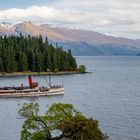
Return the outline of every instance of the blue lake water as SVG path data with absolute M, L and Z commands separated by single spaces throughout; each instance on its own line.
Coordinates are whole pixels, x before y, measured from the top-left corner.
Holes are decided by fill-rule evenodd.
M 38 102 L 41 108 L 41 112 L 45 111 L 48 105 L 50 105 L 55 102 L 59 102 L 70 103 L 74 104 L 75 108 L 83 112 L 86 116 L 91 117 L 98 120 L 101 128 L 103 132 L 107 134 L 110 138 L 110 140 L 140 140 L 140 57 L 129 56 L 121 57 L 117 57 L 113 56 L 107 57 L 108 56 L 103 57 L 76 57 L 78 64 L 82 64 L 86 65 L 88 71 L 93 72 L 90 74 L 64 75 L 62 76 L 52 76 L 52 82 L 56 84 L 63 83 L 65 88 L 65 92 L 64 96 L 43 97 L 35 98 L 9 99 L 0 98 L 0 140 L 9 140 L 9 138 L 13 140 L 19 140 L 20 132 L 23 120 L 19 119 L 17 112 L 20 106 L 25 102 Z M 24 85 L 28 85 L 27 76 L 22 76 L 20 77 L 12 77 L 6 78 L 0 77 L 0 86 L 11 85 L 21 85 L 22 82 Z M 43 76 L 34 76 L 33 79 L 34 81 L 38 81 L 40 85 L 45 85 L 46 82 Z

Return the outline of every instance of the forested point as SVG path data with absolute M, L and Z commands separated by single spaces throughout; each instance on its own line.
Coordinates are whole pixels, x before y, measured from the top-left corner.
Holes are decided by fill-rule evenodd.
M 34 37 L 29 36 L 25 36 L 19 35 L 21 36 L 14 36 L 4 37 L 0 36 L 0 72 L 8 72 L 6 73 L 15 72 L 21 72 L 25 71 L 40 72 L 45 72 L 50 71 L 54 72 L 63 71 L 72 71 L 76 70 L 77 66 L 75 59 L 72 55 L 70 50 L 67 52 L 62 49 L 62 47 L 55 47 L 51 44 L 48 43 L 48 40 L 46 36 L 45 40 L 44 42 L 42 36 Z

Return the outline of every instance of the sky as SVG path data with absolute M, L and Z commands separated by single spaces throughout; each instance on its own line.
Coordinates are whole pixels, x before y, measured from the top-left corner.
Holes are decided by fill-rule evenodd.
M 111 35 L 119 37 L 124 37 L 136 39 L 140 39 L 140 0 L 3 0 L 5 1 L 0 0 L 2 1 L 0 5 L 0 20 L 1 22 L 5 21 L 10 22 L 17 22 L 30 21 L 36 24 L 51 24 L 57 26 L 61 26 L 70 27 L 87 30 L 91 30 L 109 35 Z

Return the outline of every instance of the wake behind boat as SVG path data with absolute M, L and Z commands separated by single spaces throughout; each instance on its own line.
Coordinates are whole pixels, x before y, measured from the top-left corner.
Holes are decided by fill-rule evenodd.
M 52 86 L 50 82 L 50 77 L 49 80 L 49 86 L 47 87 L 40 86 L 39 87 L 38 82 L 34 82 L 33 83 L 32 78 L 30 75 L 28 78 L 29 82 L 29 86 L 23 86 L 23 85 L 22 83 L 20 87 L 13 87 L 15 86 L 9 87 L 1 87 L 0 90 L 0 97 L 35 97 L 44 96 L 59 95 L 64 94 L 64 87 L 61 85 L 56 85 Z

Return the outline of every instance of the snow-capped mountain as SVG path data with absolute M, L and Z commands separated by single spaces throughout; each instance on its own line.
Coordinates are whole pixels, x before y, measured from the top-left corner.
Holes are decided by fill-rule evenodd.
M 18 23 L 16 22 L 6 22 L 2 21 L 1 23 L 0 21 L 0 26 L 6 28 L 14 28 L 12 27 Z

